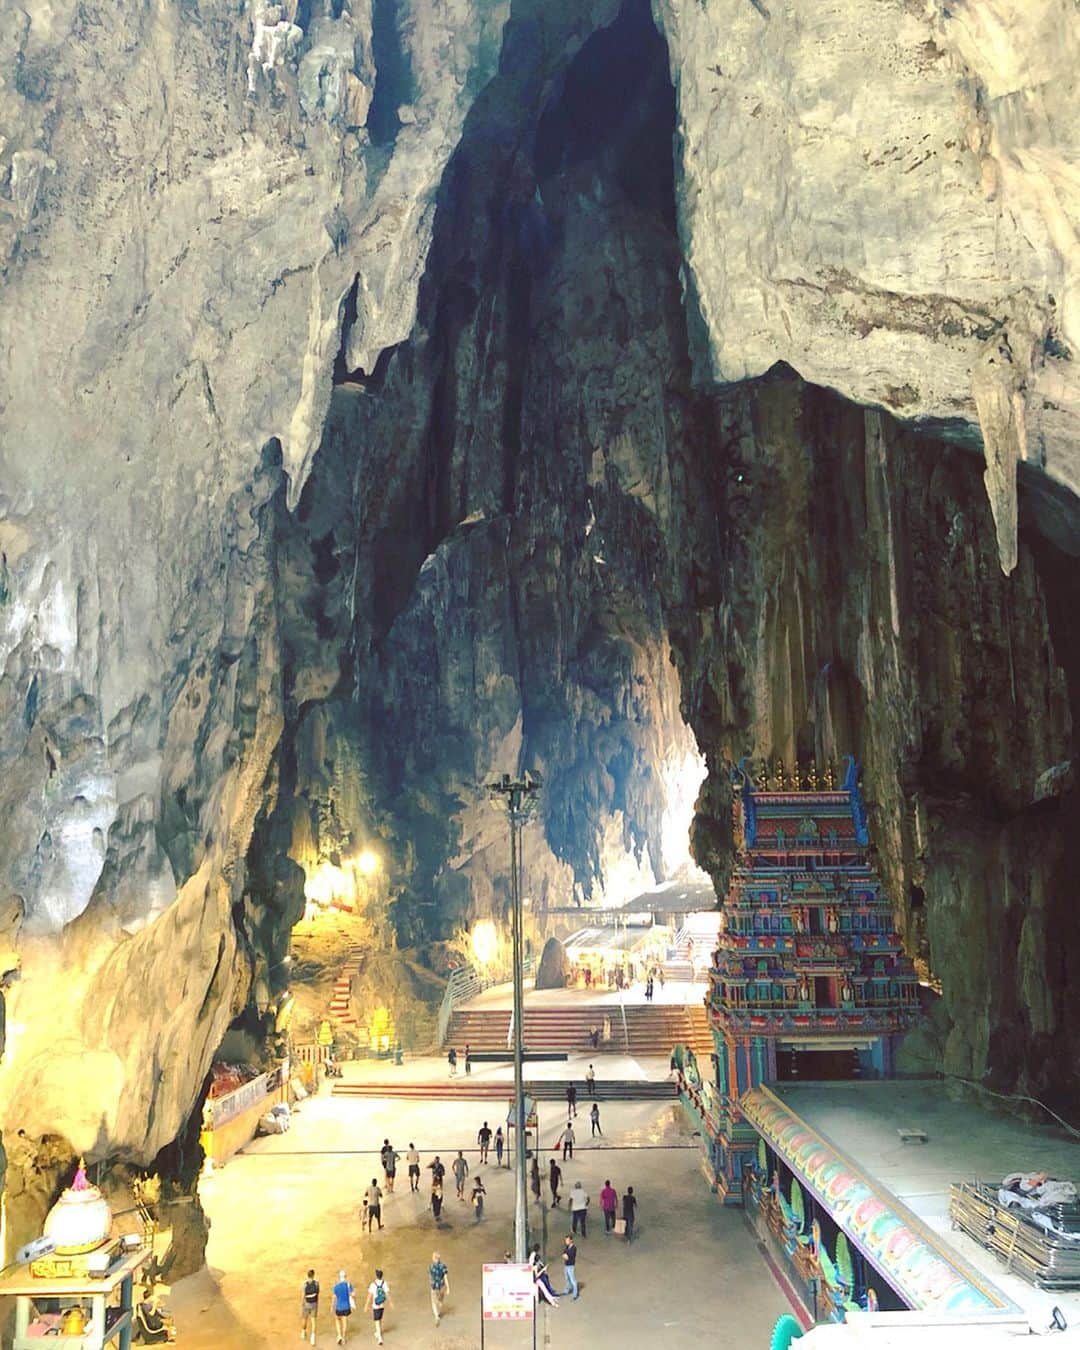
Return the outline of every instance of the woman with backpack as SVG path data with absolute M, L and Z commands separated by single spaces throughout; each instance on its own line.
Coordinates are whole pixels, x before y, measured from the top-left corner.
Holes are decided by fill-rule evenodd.
M 377 1267 L 374 1273 L 375 1278 L 368 1288 L 365 1309 L 372 1311 L 376 1343 L 383 1344 L 382 1322 L 385 1311 L 389 1303 L 389 1287 L 383 1276 L 383 1271 Z

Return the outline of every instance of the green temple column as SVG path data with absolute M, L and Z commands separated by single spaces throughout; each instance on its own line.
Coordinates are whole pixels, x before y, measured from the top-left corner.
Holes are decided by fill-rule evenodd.
M 753 1038 L 751 1049 L 752 1079 L 751 1085 L 755 1087 L 769 1079 L 769 1059 L 767 1038 L 759 1036 Z

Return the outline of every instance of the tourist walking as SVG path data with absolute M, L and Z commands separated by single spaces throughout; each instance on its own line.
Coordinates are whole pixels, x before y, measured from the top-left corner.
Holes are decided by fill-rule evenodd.
M 541 1180 L 538 1159 L 534 1152 L 530 1174 L 530 1183 L 532 1192 L 536 1201 L 539 1202 L 541 1198 Z
M 562 1139 L 563 1161 L 573 1158 L 573 1152 L 575 1140 L 574 1130 L 569 1119 L 562 1135 Z
M 579 1292 L 576 1273 L 577 1248 L 572 1235 L 566 1235 L 564 1239 L 564 1248 L 562 1254 L 566 1283 L 566 1287 L 562 1293 L 572 1295 L 573 1300 L 578 1300 Z
M 587 1237 L 587 1209 L 590 1202 L 590 1197 L 584 1189 L 581 1180 L 576 1180 L 573 1185 L 569 1194 L 569 1203 L 572 1219 L 572 1232 L 580 1231 L 583 1237 Z
M 410 1189 L 415 1194 L 419 1189 L 420 1165 L 420 1155 L 414 1144 L 410 1141 L 406 1156 Z
M 610 1179 L 606 1179 L 600 1194 L 600 1200 L 602 1211 L 604 1216 L 605 1234 L 613 1230 L 615 1226 L 618 1198 L 616 1190 L 612 1186 Z
M 432 1310 L 436 1326 L 440 1323 L 443 1312 L 445 1298 L 450 1289 L 448 1267 L 442 1262 L 439 1252 L 433 1251 L 429 1274 Z
M 629 1186 L 623 1197 L 623 1216 L 625 1223 L 625 1237 L 627 1242 L 632 1241 L 636 1212 L 637 1201 L 632 1186 Z
M 602 1136 L 603 1132 L 600 1125 L 600 1118 L 599 1105 L 594 1101 L 592 1105 L 590 1113 L 591 1129 L 591 1137 Z
M 366 1209 L 366 1222 L 367 1230 L 370 1234 L 372 1222 L 376 1221 L 381 1232 L 383 1226 L 381 1220 L 381 1200 L 383 1193 L 374 1177 L 365 1193 Z
M 557 1295 L 552 1287 L 546 1265 L 541 1257 L 538 1243 L 530 1252 L 530 1263 L 533 1269 L 534 1282 L 538 1296 L 542 1298 L 552 1306 L 558 1306 Z
M 561 1181 L 562 1173 L 555 1158 L 553 1156 L 550 1161 L 549 1176 L 549 1186 L 551 1194 L 551 1202 L 553 1206 L 558 1206 L 559 1202 L 559 1188 Z
M 662 965 L 658 969 L 658 977 L 661 991 L 663 991 L 665 984 L 665 971 Z
M 301 1339 L 310 1339 L 310 1344 L 314 1346 L 316 1338 L 316 1326 L 320 1288 L 314 1269 L 309 1269 L 303 1286 L 302 1297 L 302 1312 Z
M 612 1034 L 611 1021 L 610 1016 L 604 1016 L 602 1024 L 602 1038 L 605 1045 L 610 1043 Z
M 452 1164 L 452 1170 L 455 1178 L 457 1197 L 464 1202 L 465 1197 L 464 1188 L 469 1169 L 468 1163 L 460 1149 Z
M 489 1149 L 492 1137 L 492 1132 L 487 1121 L 484 1121 L 482 1126 L 478 1132 L 477 1140 L 480 1151 L 480 1162 L 485 1164 L 488 1163 L 488 1157 Z
M 447 1053 L 447 1060 L 451 1077 L 456 1076 L 457 1062 L 457 1052 L 452 1046 Z
M 576 1117 L 576 1110 L 577 1092 L 575 1083 L 571 1082 L 567 1084 L 566 1095 L 568 1114 Z
M 338 1279 L 333 1288 L 334 1311 L 338 1345 L 344 1345 L 348 1330 L 348 1320 L 355 1307 L 354 1286 L 347 1281 L 345 1270 L 339 1270 Z
M 433 1178 L 431 1191 L 430 1204 L 436 1225 L 440 1222 L 442 1209 L 443 1197 L 442 1184 L 441 1180 Z
M 464 1062 L 465 1072 L 466 1076 L 471 1075 L 472 1068 L 471 1051 L 468 1042 L 465 1047 L 465 1053 Z
M 504 1148 L 504 1137 L 502 1128 L 500 1125 L 496 1130 L 494 1140 L 494 1145 L 496 1154 L 497 1166 L 501 1167 L 502 1163 Z
M 432 1173 L 433 1181 L 437 1181 L 441 1185 L 445 1176 L 445 1167 L 442 1163 L 439 1155 L 436 1155 L 432 1163 L 428 1164 L 428 1168 Z
M 600 1035 L 599 1029 L 594 1025 L 590 1028 L 589 1037 L 592 1048 L 595 1052 L 599 1047 Z
M 393 1191 L 396 1172 L 396 1163 L 400 1157 L 388 1140 L 384 1140 L 384 1144 L 380 1152 L 380 1156 L 384 1172 L 384 1183 L 388 1194 Z
M 375 1339 L 378 1344 L 383 1344 L 382 1325 L 385 1312 L 389 1304 L 390 1293 L 389 1286 L 384 1278 L 382 1269 L 377 1268 L 374 1273 L 374 1279 L 368 1287 L 364 1310 L 371 1310 L 373 1318 Z
M 486 1194 L 486 1190 L 478 1174 L 473 1180 L 473 1188 L 470 1198 L 474 1211 L 475 1222 L 479 1222 L 483 1219 L 484 1205 Z
M 585 1079 L 586 1084 L 590 1098 L 595 1098 L 595 1072 L 593 1064 L 590 1063 L 586 1072 Z

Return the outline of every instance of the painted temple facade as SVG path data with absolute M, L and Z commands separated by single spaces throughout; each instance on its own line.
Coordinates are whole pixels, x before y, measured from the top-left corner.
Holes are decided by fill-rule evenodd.
M 983 1318 L 1017 1311 L 1013 1303 L 949 1248 L 889 1191 L 800 1117 L 783 1095 L 785 1082 L 891 1077 L 897 1041 L 920 1016 L 916 973 L 895 931 L 892 907 L 874 867 L 857 767 L 850 758 L 841 783 L 829 769 L 819 781 L 816 771 L 751 770 L 745 761 L 734 772 L 736 864 L 721 910 L 718 941 L 710 972 L 707 1004 L 714 1047 L 710 1069 L 684 1046 L 673 1052 L 682 1101 L 700 1131 L 706 1175 L 723 1201 L 743 1204 L 760 1241 L 786 1277 L 792 1300 L 802 1306 L 808 1323 L 915 1310 L 951 1318 Z
M 917 977 L 895 930 L 892 909 L 873 864 L 856 762 L 849 759 L 844 779 L 838 785 L 830 769 L 820 782 L 813 768 L 788 778 L 782 765 L 752 772 L 745 761 L 735 771 L 735 835 L 738 853 L 730 888 L 722 906 L 719 940 L 710 971 L 708 1010 L 715 1047 L 711 1109 L 705 1112 L 713 1177 L 722 1198 L 741 1201 L 744 1166 L 754 1158 L 759 1137 L 739 1106 L 741 1097 L 759 1085 L 777 1081 L 890 1076 L 896 1041 L 918 1016 Z

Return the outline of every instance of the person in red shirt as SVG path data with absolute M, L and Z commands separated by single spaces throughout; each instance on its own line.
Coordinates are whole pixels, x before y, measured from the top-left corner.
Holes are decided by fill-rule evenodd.
M 605 1234 L 614 1230 L 618 1200 L 617 1193 L 608 1178 L 605 1182 L 600 1194 L 601 1208 L 604 1216 Z

